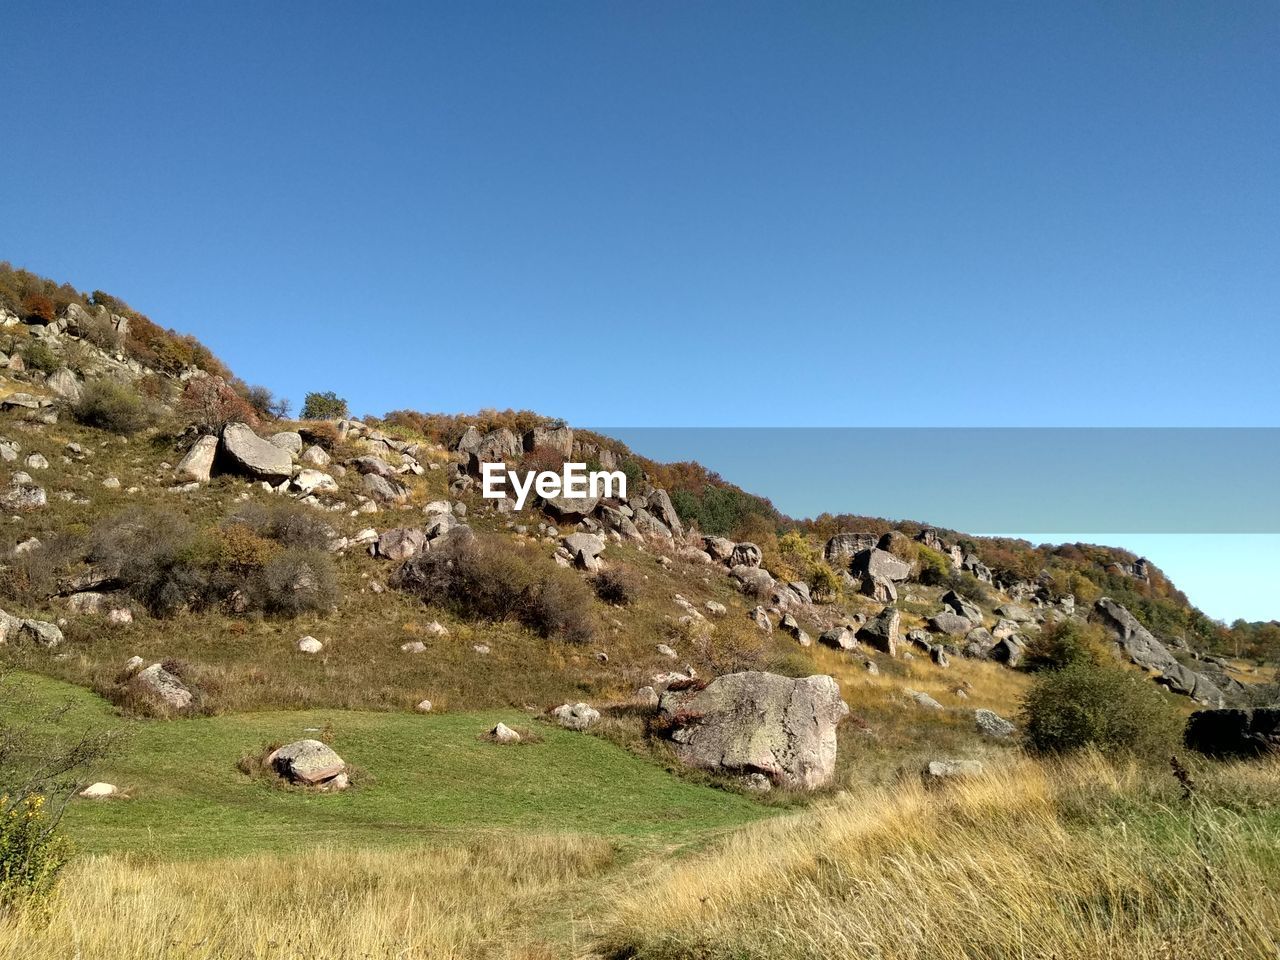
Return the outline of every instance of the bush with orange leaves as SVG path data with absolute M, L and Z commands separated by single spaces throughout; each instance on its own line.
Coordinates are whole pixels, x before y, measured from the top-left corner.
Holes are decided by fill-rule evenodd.
M 217 433 L 229 422 L 242 422 L 255 426 L 258 422 L 258 418 L 252 406 L 238 394 L 221 377 L 208 376 L 193 378 L 188 382 L 178 403 L 178 410 L 202 432 Z

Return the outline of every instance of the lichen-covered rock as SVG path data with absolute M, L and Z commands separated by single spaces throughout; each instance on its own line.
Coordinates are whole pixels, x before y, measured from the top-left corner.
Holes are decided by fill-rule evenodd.
M 736 774 L 764 773 L 775 782 L 806 789 L 821 787 L 832 778 L 836 756 L 836 726 L 849 713 L 835 680 L 827 675 L 796 679 L 769 673 L 754 671 L 720 676 L 702 688 L 668 689 L 660 698 L 659 710 L 668 725 L 669 736 L 680 759 L 690 766 Z
M 218 446 L 218 439 L 210 434 L 198 438 L 175 468 L 175 473 L 181 478 L 203 483 L 210 479 Z

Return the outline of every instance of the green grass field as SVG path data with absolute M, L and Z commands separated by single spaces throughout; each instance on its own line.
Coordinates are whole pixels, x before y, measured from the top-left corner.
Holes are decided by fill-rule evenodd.
M 50 703 L 71 700 L 76 706 L 48 736 L 65 738 L 88 728 L 115 728 L 124 735 L 119 750 L 93 773 L 127 791 L 127 799 L 72 802 L 65 819 L 67 832 L 85 852 L 127 852 L 168 859 L 301 850 L 319 847 L 364 847 L 427 843 L 504 831 L 531 833 L 571 832 L 614 839 L 621 845 L 676 847 L 697 842 L 728 828 L 768 815 L 769 810 L 747 797 L 686 781 L 600 738 L 569 732 L 510 710 L 433 715 L 333 710 L 250 713 L 165 721 L 125 719 L 97 696 L 59 681 L 25 675 L 38 700 Z M 271 743 L 322 735 L 360 773 L 352 789 L 340 794 L 316 794 L 278 786 L 238 771 L 238 759 Z M 536 731 L 542 742 L 498 747 L 480 737 L 499 720 Z

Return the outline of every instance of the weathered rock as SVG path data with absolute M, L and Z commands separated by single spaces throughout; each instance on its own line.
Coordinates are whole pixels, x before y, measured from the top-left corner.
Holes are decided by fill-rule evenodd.
M 937 760 L 929 762 L 921 775 L 926 785 L 934 786 L 960 779 L 966 779 L 980 776 L 984 773 L 984 768 L 981 762 L 973 760 Z
M 1008 739 L 1016 733 L 1016 728 L 1014 724 L 988 709 L 977 709 L 974 714 L 976 729 L 985 736 L 995 739 Z
M 1016 667 L 1020 665 L 1025 653 L 1025 649 L 1017 636 L 1000 639 L 985 651 L 985 655 L 992 660 L 1004 663 L 1011 667 Z
M 331 748 L 319 740 L 305 739 L 282 746 L 266 757 L 266 765 L 282 778 L 290 782 L 312 787 L 322 786 L 344 774 L 346 770 L 346 762 Z
M 786 612 L 779 621 L 779 629 L 793 637 L 801 647 L 806 647 L 811 646 L 812 640 L 792 614 Z
M 247 474 L 253 477 L 274 482 L 289 479 L 292 473 L 292 458 L 288 452 L 261 438 L 246 424 L 237 422 L 228 424 L 223 428 L 220 454 L 233 471 Z
M 524 434 L 523 441 L 523 447 L 525 451 L 532 451 L 539 448 L 551 449 L 558 453 L 566 460 L 570 460 L 573 456 L 574 432 L 572 428 L 565 426 L 558 427 L 536 427 Z
M 747 617 L 755 624 L 757 628 L 767 634 L 771 634 L 773 630 L 773 625 L 769 617 L 767 612 L 763 606 L 758 605 L 748 612 Z
M 1000 606 L 995 609 L 995 614 L 999 617 L 1018 623 L 1023 623 L 1028 622 L 1034 619 L 1033 613 L 1026 607 L 1016 603 L 1008 603 Z
M 518 732 L 512 729 L 503 723 L 500 722 L 490 730 L 490 737 L 496 742 L 500 744 L 515 744 L 521 742 L 522 738 Z
M 302 493 L 307 495 L 319 492 L 336 492 L 340 489 L 334 478 L 328 474 L 314 469 L 303 468 L 293 480 L 293 486 Z
M 1198 711 L 1189 718 L 1183 738 L 1187 746 L 1207 755 L 1222 758 L 1247 758 L 1280 754 L 1280 707 L 1248 709 L 1215 709 Z
M 118 793 L 118 789 L 115 785 L 104 782 L 96 782 L 81 790 L 78 795 L 82 798 L 87 799 L 103 799 L 114 796 Z
M 879 537 L 873 533 L 856 532 L 854 533 L 842 533 L 831 537 L 824 546 L 824 557 L 829 564 L 836 565 L 846 563 L 857 554 L 875 547 L 879 541 Z
M 201 483 L 209 482 L 218 448 L 218 438 L 209 434 L 198 438 L 175 468 L 175 474 L 181 478 Z
M 375 474 L 368 474 L 362 477 L 361 485 L 364 492 L 375 500 L 382 503 L 402 503 L 408 500 L 409 491 L 404 485 Z
M 707 601 L 704 605 L 707 611 L 714 616 L 719 617 L 725 616 L 727 612 L 725 605 L 716 601 Z
M 604 538 L 596 534 L 584 533 L 574 533 L 564 538 L 562 542 L 577 566 L 582 569 L 593 569 L 600 554 L 605 550 L 606 542 Z
M 660 711 L 671 725 L 669 734 L 680 760 L 695 767 L 738 774 L 763 773 L 775 782 L 806 789 L 821 787 L 832 778 L 836 756 L 836 726 L 849 713 L 833 677 L 819 676 L 797 679 L 755 671 L 717 677 L 702 689 L 667 690 L 660 699 Z
M 764 568 L 740 565 L 733 567 L 730 571 L 730 577 L 735 580 L 746 595 L 759 597 L 767 596 L 774 586 L 776 581 Z
M 148 694 L 158 699 L 171 709 L 181 710 L 191 705 L 193 696 L 177 677 L 168 671 L 158 662 L 136 673 L 132 682 Z
M 729 563 L 736 545 L 733 541 L 717 536 L 703 536 L 703 543 L 707 552 L 716 562 Z
M 18 478 L 23 475 L 14 475 L 9 486 L 0 496 L 0 507 L 6 511 L 23 512 L 39 509 L 47 506 L 48 500 L 46 491 L 41 487 L 31 482 L 29 477 L 25 482 Z
M 416 704 L 415 708 L 416 712 L 423 713 L 431 713 L 434 705 L 430 699 L 423 699 Z
M 1001 618 L 996 624 L 991 633 L 992 637 L 998 640 L 1018 636 L 1020 627 L 1016 623 L 1010 620 Z
M 963 636 L 975 627 L 975 623 L 967 618 L 947 609 L 931 617 L 928 622 L 931 629 L 949 636 Z
M 684 529 L 677 512 L 667 492 L 661 489 L 656 489 L 649 494 L 646 503 L 648 512 L 669 530 L 674 537 L 679 538 L 684 537 Z
M 560 726 L 575 730 L 585 730 L 600 719 L 600 713 L 586 703 L 581 702 L 574 704 L 564 704 L 552 710 L 552 715 Z
M 893 607 L 886 607 L 880 614 L 870 620 L 859 629 L 856 635 L 857 639 L 893 657 L 897 655 L 901 617 L 900 611 Z
M 305 636 L 298 640 L 296 646 L 299 651 L 308 654 L 319 654 L 323 649 L 323 644 L 315 638 L 311 636 Z
M 896 583 L 907 580 L 910 575 L 910 565 L 888 552 L 877 548 L 874 548 L 860 552 L 853 557 L 850 568 L 853 575 Z
M 61 630 L 56 624 L 32 619 L 26 619 L 21 621 L 18 633 L 19 639 L 47 648 L 51 648 L 61 644 L 64 638 Z
M 1102 624 L 1107 627 L 1131 661 L 1144 668 L 1158 673 L 1156 680 L 1174 691 L 1206 704 L 1218 707 L 1225 706 L 1226 697 L 1222 690 L 1208 677 L 1181 664 L 1163 643 L 1157 639 L 1124 607 L 1109 598 L 1101 598 L 1095 606 L 1095 615 Z
M 288 452 L 295 458 L 301 454 L 303 449 L 303 440 L 300 433 L 292 431 L 282 431 L 274 434 L 268 439 L 270 443 Z
M 981 625 L 983 621 L 983 615 L 981 609 L 971 601 L 951 589 L 941 597 L 941 603 L 952 612 L 970 621 L 976 625 Z
M 377 556 L 394 561 L 405 561 L 417 555 L 426 546 L 427 538 L 422 530 L 411 528 L 396 528 L 385 531 L 379 538 L 375 548 Z
M 315 467 L 325 467 L 329 465 L 332 460 L 331 456 L 321 447 L 317 445 L 312 445 L 302 452 L 300 461 Z
M 382 458 L 370 455 L 354 458 L 351 463 L 361 475 L 374 475 L 388 479 L 393 479 L 398 476 L 398 471 Z
M 913 690 L 908 688 L 903 691 L 919 707 L 930 710 L 944 710 L 943 706 L 931 696 L 926 693 Z
M 542 498 L 542 504 L 545 511 L 560 520 L 571 523 L 581 520 L 591 515 L 596 509 L 600 501 L 598 497 L 581 497 L 577 498 L 561 496 L 559 497 Z
M 823 644 L 832 648 L 847 651 L 853 649 L 858 646 L 855 631 L 847 626 L 838 626 L 821 633 L 818 640 Z
M 762 560 L 762 551 L 756 544 L 748 542 L 742 542 L 736 544 L 731 554 L 729 564 L 733 566 L 759 567 Z

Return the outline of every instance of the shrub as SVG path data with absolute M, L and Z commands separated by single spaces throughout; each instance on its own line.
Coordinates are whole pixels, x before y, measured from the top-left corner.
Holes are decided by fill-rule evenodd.
M 22 348 L 22 356 L 27 369 L 50 375 L 62 366 L 61 358 L 43 341 L 38 339 L 30 342 Z
M 269 388 L 259 385 L 250 385 L 244 389 L 243 396 L 245 400 L 258 416 L 265 419 L 282 419 L 288 416 L 290 409 L 290 403 L 287 398 L 276 398 Z
M 252 605 L 268 614 L 287 617 L 292 617 L 309 612 L 325 612 L 332 608 L 340 598 L 336 575 L 331 558 L 327 553 L 311 549 L 285 548 L 270 558 L 263 567 L 260 575 L 250 585 L 249 593 Z
M 312 392 L 305 395 L 303 409 L 301 415 L 303 419 L 312 420 L 333 420 L 346 418 L 348 414 L 347 402 L 331 391 L 322 393 Z
M 55 304 L 51 298 L 43 294 L 31 292 L 27 294 L 22 300 L 22 311 L 28 319 L 32 318 L 42 320 L 47 323 L 52 323 L 55 318 Z
M 548 557 L 530 548 L 512 548 L 500 540 L 454 536 L 442 545 L 407 562 L 394 577 L 393 585 L 416 594 L 428 602 L 441 605 L 468 619 L 515 620 L 545 636 L 556 637 L 572 643 L 588 643 L 594 636 L 590 592 L 576 576 L 554 564 Z
M 91 562 L 109 570 L 119 570 L 118 577 L 126 590 L 154 616 L 167 618 L 187 606 L 199 606 L 207 599 L 209 546 L 200 541 L 193 526 L 181 516 L 166 509 L 138 508 L 126 512 L 99 526 L 92 535 L 89 556 Z
M 1029 639 L 1025 654 L 1025 665 L 1032 670 L 1057 670 L 1076 664 L 1097 664 L 1105 662 L 1107 640 L 1105 631 L 1099 625 L 1082 623 L 1074 620 L 1065 620 L 1059 623 L 1046 625 L 1039 634 Z
M 45 796 L 35 794 L 12 801 L 8 794 L 0 795 L 0 912 L 25 904 L 41 904 L 53 890 L 58 874 L 69 858 L 69 844 L 56 832 L 56 822 L 47 812 Z
M 74 404 L 73 413 L 78 420 L 86 425 L 124 435 L 132 435 L 154 423 L 155 415 L 151 407 L 141 396 L 128 386 L 118 381 L 107 379 L 96 379 L 85 385 L 80 400 Z
M 230 422 L 243 422 L 254 426 L 257 422 L 256 413 L 247 401 L 239 395 L 219 377 L 197 377 L 188 381 L 178 402 L 178 409 L 187 421 L 203 432 L 218 433 Z
M 80 322 L 79 333 L 81 338 L 109 353 L 115 353 L 120 351 L 123 344 L 123 339 L 108 315 L 98 314 L 91 316 L 89 320 Z
M 288 501 L 267 504 L 249 503 L 241 507 L 227 519 L 226 526 L 240 525 L 254 532 L 257 536 L 265 538 L 286 547 L 316 550 L 326 550 L 334 534 L 334 530 L 322 515 L 313 508 Z
M 1029 748 L 1040 753 L 1061 753 L 1091 747 L 1109 756 L 1126 755 L 1151 758 L 1166 758 L 1178 743 L 1182 721 L 1155 684 L 1144 676 L 1116 665 L 1076 662 L 1059 670 L 1043 671 L 1023 701 L 1021 716 Z
M 611 568 L 600 572 L 595 576 L 593 583 L 597 596 L 604 602 L 625 607 L 634 601 L 637 593 L 637 584 L 633 575 L 621 568 Z
M 953 571 L 950 559 L 939 552 L 920 543 L 917 550 L 917 557 L 919 565 L 919 572 L 918 577 L 921 583 L 933 586 L 938 586 L 944 584 Z
M 58 831 L 59 818 L 66 802 L 81 785 L 80 775 L 89 767 L 108 754 L 111 743 L 110 733 L 85 734 L 65 746 L 50 738 L 49 730 L 66 719 L 73 706 L 68 702 L 48 707 L 41 704 L 23 681 L 8 675 L 0 675 L 0 702 L 6 707 L 0 718 L 0 913 L 21 906 L 40 908 L 54 889 L 58 874 L 69 856 L 69 847 Z

